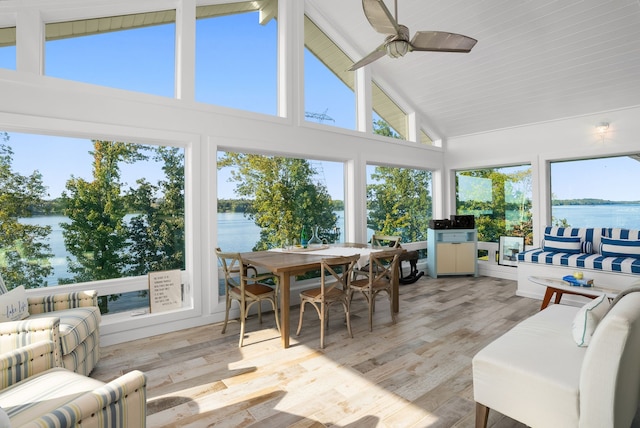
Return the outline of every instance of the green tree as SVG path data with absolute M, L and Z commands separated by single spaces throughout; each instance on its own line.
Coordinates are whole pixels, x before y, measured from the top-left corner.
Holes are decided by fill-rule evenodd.
M 299 237 L 303 226 L 309 229 L 317 224 L 321 232 L 331 230 L 336 226 L 337 218 L 332 209 L 332 201 L 325 186 L 314 182 L 313 177 L 317 173 L 308 160 L 299 159 L 227 152 L 218 162 L 218 168 L 227 167 L 234 167 L 230 180 L 236 183 L 236 194 L 254 201 L 245 214 L 261 228 L 260 237 L 253 250 L 261 250 L 280 246 L 283 242 Z
M 34 211 L 42 210 L 42 200 L 46 195 L 46 189 L 43 184 L 41 175 L 37 170 L 29 175 L 23 175 L 13 171 L 13 152 L 9 144 L 9 134 L 0 131 L 0 272 L 8 287 L 13 288 L 22 284 L 26 288 L 32 288 L 43 287 L 47 285 L 45 279 L 53 270 L 48 259 L 52 256 L 50 246 L 47 241 L 52 228 L 45 226 L 31 225 L 19 223 L 19 218 L 30 217 Z
M 431 180 L 431 171 L 403 168 L 377 167 L 371 177 L 375 182 L 367 186 L 367 205 L 368 211 L 367 226 L 374 231 L 392 235 L 400 235 L 403 242 L 411 242 L 426 239 L 429 219 L 431 218 L 432 206 L 432 200 L 429 191 Z M 373 130 L 376 134 L 399 139 L 400 137 L 390 126 L 386 121 L 381 119 L 373 122 Z
M 372 176 L 373 183 L 367 186 L 367 203 L 368 213 L 367 225 L 369 229 L 389 235 L 400 235 L 403 242 L 412 242 L 422 240 L 426 240 L 428 225 L 432 210 L 432 200 L 429 192 L 431 177 L 431 171 L 404 168 L 382 167 L 377 166 Z
M 67 224 L 62 224 L 64 241 L 67 250 L 75 259 L 68 258 L 69 271 L 75 275 L 73 279 L 60 282 L 82 282 L 108 279 L 120 277 L 129 263 L 126 225 L 123 220 L 127 210 L 125 198 L 121 193 L 120 171 L 119 162 L 131 163 L 144 158 L 135 144 L 119 142 L 93 140 L 93 182 L 73 177 L 67 181 L 62 197 L 65 206 L 64 213 L 71 221 Z
M 128 196 L 131 209 L 138 214 L 131 219 L 129 226 L 129 237 L 131 244 L 131 254 L 129 274 L 133 276 L 146 274 L 153 271 L 176 269 L 184 269 L 185 264 L 184 181 L 184 155 L 182 150 L 174 147 L 160 147 L 155 150 L 155 160 L 162 162 L 165 179 L 160 181 L 157 185 L 153 185 L 142 179 L 137 181 L 137 189 L 130 189 Z

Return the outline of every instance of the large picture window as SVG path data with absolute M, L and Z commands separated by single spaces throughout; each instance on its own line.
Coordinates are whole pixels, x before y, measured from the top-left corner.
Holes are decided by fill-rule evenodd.
M 344 164 L 336 162 L 229 152 L 218 152 L 218 235 L 217 244 L 223 251 L 242 252 L 277 248 L 299 242 L 303 228 L 308 237 L 317 230 L 319 238 L 329 243 L 343 242 L 344 222 Z M 224 295 L 224 277 L 219 275 L 220 280 L 219 295 Z
M 462 215 L 474 214 L 479 241 L 490 242 L 499 242 L 500 236 L 513 236 L 524 237 L 527 244 L 532 244 L 532 231 L 531 208 L 532 204 L 531 175 L 531 169 L 529 165 L 516 166 L 460 171 L 456 172 L 456 213 Z
M 5 232 L 0 237 L 0 272 L 9 286 L 23 285 L 27 288 L 50 287 L 58 285 L 141 276 L 153 271 L 185 268 L 184 148 L 103 140 L 95 140 L 0 132 L 0 161 L 3 173 L 0 179 L 0 227 Z M 130 309 L 129 302 L 119 296 L 110 296 L 111 303 L 119 300 L 122 310 Z M 118 312 L 118 304 L 112 308 L 102 307 L 103 311 Z M 142 306 L 149 306 L 147 298 Z
M 277 11 L 277 2 L 245 2 L 205 6 L 201 6 L 196 9 L 196 72 L 195 80 L 196 100 L 200 102 L 272 115 L 277 115 L 277 21 L 272 14 L 259 8 L 266 5 L 273 11 Z
M 356 105 L 354 88 L 355 82 L 354 73 L 347 70 L 353 63 L 339 47 L 332 42 L 309 18 L 305 16 L 305 54 L 304 58 L 305 110 L 305 117 L 307 121 L 315 122 L 350 129 L 356 129 L 355 107 Z
M 431 171 L 417 169 L 367 165 L 367 226 L 368 240 L 375 233 L 381 233 L 387 235 L 401 235 L 401 242 L 406 243 L 420 241 L 426 241 L 429 221 L 432 217 L 432 176 Z
M 46 40 L 45 49 L 45 75 L 110 87 L 170 97 L 174 97 L 175 55 L 175 10 L 169 10 L 127 15 L 64 22 L 48 23 L 45 27 Z
M 576 227 L 615 227 L 640 229 L 640 188 L 632 184 L 640 181 L 640 155 L 623 156 L 555 162 L 550 162 L 551 178 L 551 212 L 553 225 Z

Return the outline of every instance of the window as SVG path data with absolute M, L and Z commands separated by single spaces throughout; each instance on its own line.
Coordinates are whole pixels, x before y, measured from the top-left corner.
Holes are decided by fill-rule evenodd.
M 45 24 L 46 39 L 45 48 L 45 73 L 49 76 L 110 87 L 170 97 L 174 97 L 175 77 L 175 10 L 169 10 L 127 15 Z
M 408 135 L 408 127 L 406 114 L 400 108 L 375 82 L 372 82 L 372 104 L 374 112 L 374 133 L 384 135 L 388 134 L 377 131 L 382 121 L 390 128 L 391 134 L 394 138 L 398 138 L 406 140 Z
M 7 28 L 0 28 L 0 68 L 3 68 L 15 70 L 16 68 L 16 27 L 9 27 Z
M 580 160 L 551 162 L 551 212 L 553 225 L 576 227 L 614 227 L 640 229 L 640 191 L 637 186 L 631 184 L 640 181 L 640 155 L 632 155 Z
M 354 63 L 305 15 L 305 55 L 304 59 L 305 105 L 305 117 L 307 121 L 316 122 L 348 129 L 356 129 L 354 79 L 355 73 L 346 70 Z
M 422 241 L 426 241 L 429 221 L 432 217 L 432 182 L 431 171 L 416 169 L 367 165 L 367 172 L 367 217 L 368 240 L 374 232 L 379 232 L 389 235 L 400 235 L 403 243 Z
M 218 246 L 225 251 L 237 251 L 241 252 L 281 247 L 288 240 L 298 239 L 303 225 L 309 233 L 314 226 L 319 225 L 319 235 L 331 242 L 342 242 L 342 231 L 344 227 L 344 180 L 343 163 L 336 162 L 225 152 L 218 152 Z
M 224 251 L 240 252 L 278 248 L 292 243 L 300 238 L 303 226 L 309 235 L 318 226 L 319 237 L 330 242 L 343 242 L 344 220 L 344 167 L 342 163 L 335 162 L 228 152 L 218 152 L 218 233 L 217 246 Z M 220 295 L 225 291 L 221 282 Z
M 195 82 L 196 100 L 201 102 L 272 115 L 277 115 L 277 22 L 269 10 L 277 11 L 277 1 L 268 2 L 246 2 L 206 6 L 201 6 L 196 9 L 196 78 Z
M 420 130 L 420 143 L 424 144 L 425 145 L 430 145 L 430 146 L 434 145 L 434 143 L 432 139 L 424 130 Z
M 152 271 L 185 268 L 184 203 L 184 149 L 176 147 L 14 133 L 0 133 L 0 161 L 5 174 L 0 181 L 0 197 L 5 202 L 0 209 L 2 228 L 9 232 L 0 236 L 0 271 L 7 282 L 24 284 L 26 288 L 42 287 L 127 277 L 143 276 Z M 131 305 L 149 306 L 146 292 L 130 295 L 113 295 L 101 305 L 102 311 L 111 313 L 131 309 Z
M 475 223 L 478 230 L 478 240 L 486 242 L 498 242 L 500 236 L 523 236 L 527 244 L 532 244 L 531 197 L 531 169 L 528 165 L 461 171 L 456 172 L 456 199 L 457 215 L 473 214 L 476 219 Z

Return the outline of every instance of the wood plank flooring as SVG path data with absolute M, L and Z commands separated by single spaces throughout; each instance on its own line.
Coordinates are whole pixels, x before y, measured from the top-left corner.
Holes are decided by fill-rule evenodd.
M 290 349 L 282 349 L 272 313 L 263 314 L 263 325 L 255 317 L 249 320 L 243 349 L 237 347 L 239 328 L 237 320 L 229 324 L 226 334 L 221 334 L 221 324 L 215 324 L 102 348 L 102 358 L 92 376 L 105 382 L 133 369 L 139 369 L 148 375 L 148 427 L 288 427 L 297 428 L 344 427 L 473 427 L 475 414 L 472 385 L 471 360 L 476 352 L 520 321 L 538 311 L 541 302 L 515 296 L 516 285 L 514 281 L 485 277 L 455 277 L 434 279 L 422 277 L 418 282 L 400 287 L 400 311 L 396 325 L 391 323 L 388 301 L 381 295 L 377 300 L 373 332 L 369 332 L 366 305 L 362 297 L 355 297 L 352 306 L 353 339 L 348 337 L 340 306 L 333 308 L 323 350 L 319 349 L 319 323 L 315 311 L 306 310 L 301 336 L 293 337 Z M 524 426 L 492 410 L 488 426 L 499 428 Z M 292 307 L 291 328 L 295 333 L 300 308 Z

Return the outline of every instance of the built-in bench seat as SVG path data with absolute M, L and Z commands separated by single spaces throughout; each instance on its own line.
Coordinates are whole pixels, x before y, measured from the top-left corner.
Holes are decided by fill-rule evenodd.
M 518 295 L 541 299 L 545 292 L 544 288 L 531 282 L 529 278 L 533 276 L 559 278 L 577 271 L 583 272 L 584 276 L 593 279 L 595 285 L 620 290 L 625 289 L 640 279 L 640 230 L 617 228 L 585 228 L 555 227 L 547 226 L 544 231 L 545 238 L 540 247 L 531 249 L 518 254 Z M 581 298 L 573 297 L 578 302 L 582 302 Z

